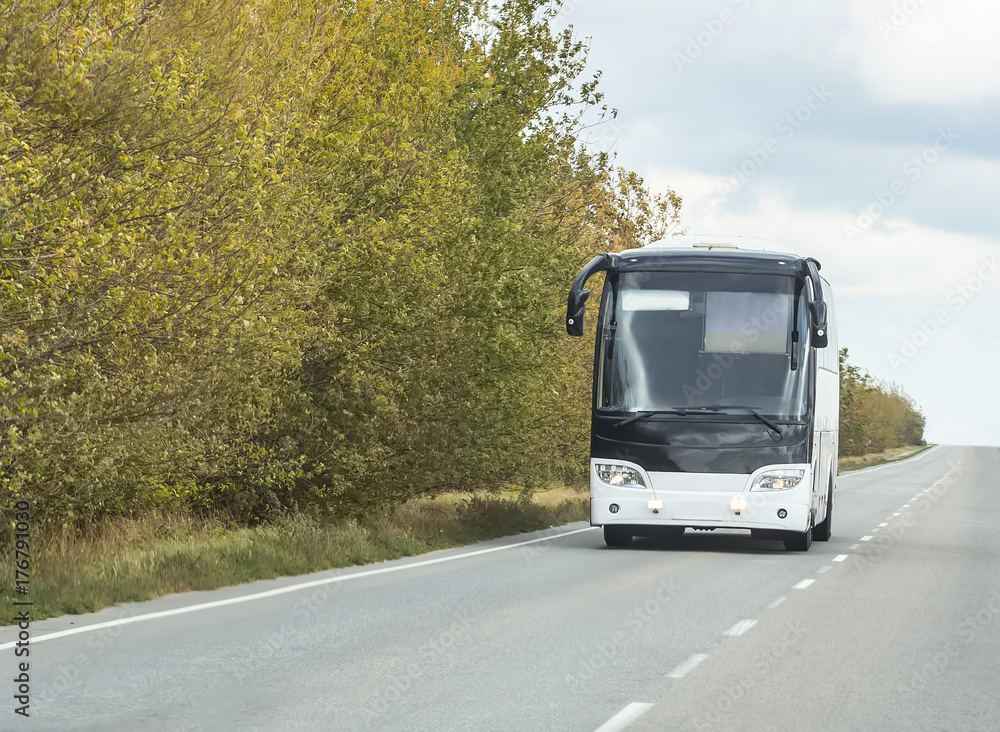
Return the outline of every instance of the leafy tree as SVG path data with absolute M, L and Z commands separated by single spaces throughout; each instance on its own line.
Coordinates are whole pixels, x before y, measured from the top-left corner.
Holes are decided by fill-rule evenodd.
M 594 79 L 581 81 L 586 48 L 549 25 L 556 7 L 541 0 L 467 1 L 177 0 L 173 2 L 38 0 L 5 6 L 0 51 L 0 324 L 0 479 L 9 499 L 30 498 L 43 520 L 67 526 L 154 507 L 191 508 L 253 522 L 290 507 L 312 504 L 335 513 L 354 513 L 443 487 L 488 487 L 579 475 L 587 446 L 580 344 L 561 337 L 561 310 L 567 284 L 589 254 L 658 238 L 677 223 L 680 198 L 650 196 L 640 178 L 580 144 L 581 121 L 590 109 L 610 117 Z
M 844 347 L 840 352 L 840 449 L 842 455 L 861 455 L 909 445 L 923 445 L 924 417 L 909 396 L 898 385 L 887 385 L 873 379 L 870 374 L 848 363 L 848 351 Z

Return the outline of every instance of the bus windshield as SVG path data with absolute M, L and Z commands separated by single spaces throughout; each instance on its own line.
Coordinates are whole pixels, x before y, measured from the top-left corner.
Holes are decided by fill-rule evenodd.
M 809 349 L 804 346 L 808 324 L 804 281 L 790 276 L 764 274 L 625 272 L 609 277 L 604 292 L 597 369 L 596 409 L 619 413 L 685 409 L 712 408 L 712 413 L 747 415 L 747 407 L 775 419 L 804 420 L 808 410 Z

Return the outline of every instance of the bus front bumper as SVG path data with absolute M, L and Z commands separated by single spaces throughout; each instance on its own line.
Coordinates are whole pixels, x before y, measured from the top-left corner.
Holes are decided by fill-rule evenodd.
M 648 473 L 636 465 L 625 464 L 636 469 L 643 478 L 644 486 L 609 485 L 598 476 L 596 465 L 610 461 L 594 459 L 591 466 L 591 524 L 595 526 L 611 525 L 743 529 L 791 532 L 803 532 L 810 526 L 812 502 L 812 472 L 808 464 L 766 466 L 750 474 L 663 473 Z M 794 487 L 783 490 L 750 490 L 759 476 L 777 471 L 803 471 L 802 479 Z

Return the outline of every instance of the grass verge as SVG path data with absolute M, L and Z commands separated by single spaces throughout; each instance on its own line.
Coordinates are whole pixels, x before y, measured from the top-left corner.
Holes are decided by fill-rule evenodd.
M 922 446 L 913 445 L 896 448 L 878 453 L 874 453 L 862 456 L 848 456 L 838 458 L 838 467 L 841 472 L 847 472 L 882 464 L 900 461 L 914 456 L 934 446 L 929 444 Z
M 228 585 L 388 560 L 587 519 L 589 515 L 588 494 L 564 488 L 540 492 L 529 498 L 516 493 L 448 495 L 413 500 L 368 521 L 325 522 L 303 513 L 285 516 L 263 527 L 228 529 L 216 522 L 184 516 L 149 516 L 111 522 L 85 535 L 33 537 L 30 593 L 33 619 L 92 612 L 114 604 L 147 600 L 170 593 L 213 589 Z M 12 576 L 0 580 L 0 594 L 7 603 L 15 599 Z M 2 561 L 13 560 L 4 552 Z
M 511 490 L 496 494 L 448 494 L 416 499 L 365 521 L 325 522 L 304 513 L 292 514 L 260 527 L 231 529 L 217 522 L 184 515 L 156 515 L 113 521 L 85 534 L 33 537 L 30 591 L 33 619 L 91 612 L 116 604 L 147 600 L 170 593 L 210 589 L 247 582 L 383 561 L 535 530 L 589 518 L 588 494 L 562 487 L 536 493 L 528 499 Z M 906 446 L 880 453 L 838 459 L 843 472 L 906 459 L 933 446 Z M 15 599 L 13 577 L 0 579 L 0 594 L 8 604 Z M 3 566 L 14 566 L 7 547 L 0 551 Z

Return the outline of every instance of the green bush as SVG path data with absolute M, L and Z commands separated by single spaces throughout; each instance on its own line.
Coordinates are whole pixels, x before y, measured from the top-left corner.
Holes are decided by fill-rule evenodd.
M 538 483 L 578 476 L 587 459 L 586 346 L 563 336 L 561 310 L 572 275 L 594 251 L 619 248 L 659 236 L 677 220 L 680 199 L 650 197 L 641 179 L 579 144 L 582 120 L 608 114 L 594 80 L 580 80 L 586 48 L 549 26 L 556 8 L 542 0 L 349 1 L 135 0 L 34 0 L 5 7 L 0 62 L 0 393 L 0 480 L 7 499 L 29 498 L 41 522 L 67 527 L 167 506 L 254 522 L 299 505 L 347 516 L 430 490 Z
M 910 397 L 898 385 L 887 385 L 874 379 L 871 375 L 848 363 L 848 352 L 846 348 L 840 350 L 840 454 L 848 456 L 854 456 L 882 452 L 889 449 L 911 445 L 924 445 L 923 431 L 925 422 L 924 417 Z

